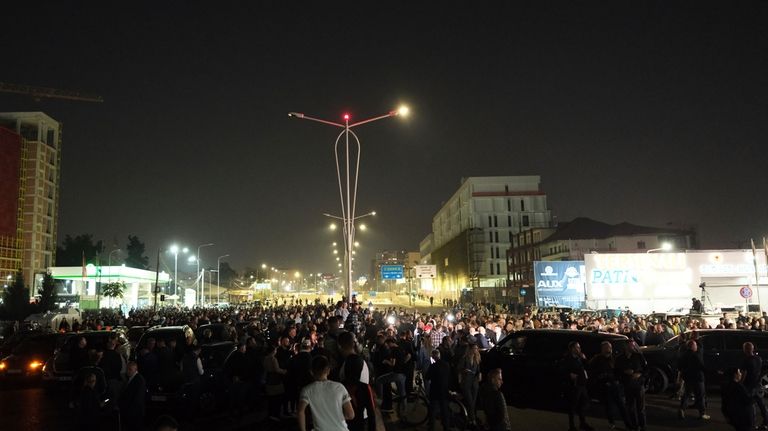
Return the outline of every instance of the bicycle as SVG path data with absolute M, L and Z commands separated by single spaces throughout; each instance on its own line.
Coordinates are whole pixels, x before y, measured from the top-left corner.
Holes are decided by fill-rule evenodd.
M 430 416 L 432 407 L 425 389 L 423 378 L 420 371 L 416 371 L 415 378 L 414 391 L 402 397 L 398 396 L 393 397 L 393 401 L 396 405 L 397 413 L 401 424 L 408 427 L 417 427 L 427 422 Z M 466 408 L 460 399 L 460 394 L 450 390 L 449 395 L 448 405 L 450 413 L 451 426 L 461 430 L 467 429 L 468 425 L 468 416 Z

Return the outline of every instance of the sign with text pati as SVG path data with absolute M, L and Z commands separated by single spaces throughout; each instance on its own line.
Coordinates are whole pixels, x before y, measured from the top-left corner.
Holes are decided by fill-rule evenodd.
M 419 279 L 432 279 L 436 278 L 437 272 L 436 265 L 415 265 L 414 267 L 415 273 L 415 277 Z
M 584 261 L 535 261 L 534 265 L 535 295 L 538 306 L 569 306 L 575 308 L 580 308 L 584 306 L 585 294 L 586 271 Z
M 381 265 L 381 278 L 384 280 L 393 280 L 400 279 L 404 278 L 404 265 Z

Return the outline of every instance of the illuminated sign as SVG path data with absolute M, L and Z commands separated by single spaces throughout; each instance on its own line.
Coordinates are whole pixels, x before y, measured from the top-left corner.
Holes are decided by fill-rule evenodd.
M 539 306 L 569 306 L 575 308 L 582 308 L 584 302 L 585 268 L 583 261 L 535 261 L 534 266 L 535 290 L 536 301 Z
M 744 285 L 755 286 L 755 261 L 759 278 L 760 292 L 767 291 L 761 296 L 756 293 L 752 300 L 768 298 L 768 279 L 766 275 L 765 255 L 759 252 L 756 256 L 750 251 L 738 250 L 680 252 L 585 254 L 587 306 L 591 308 L 629 308 L 635 313 L 665 312 L 675 309 L 685 309 L 691 307 L 691 298 L 706 295 L 706 306 L 712 309 L 744 305 L 744 299 L 739 296 L 739 288 Z M 704 293 L 699 286 L 703 283 L 707 286 Z M 768 309 L 767 300 L 762 309 Z

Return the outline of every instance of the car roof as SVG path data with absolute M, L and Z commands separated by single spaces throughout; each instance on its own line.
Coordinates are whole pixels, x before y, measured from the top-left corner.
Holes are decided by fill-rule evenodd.
M 587 331 L 583 331 L 567 329 L 524 329 L 526 330 L 517 331 L 508 335 L 523 335 L 540 334 L 541 336 L 554 335 L 566 335 L 578 337 L 612 339 L 619 340 L 628 339 L 627 337 L 621 334 L 617 334 L 605 332 Z
M 700 329 L 696 330 L 688 330 L 683 334 L 689 334 L 695 332 L 699 333 L 701 335 L 725 333 L 731 335 L 735 334 L 746 335 L 761 337 L 768 337 L 768 332 L 758 331 L 746 329 Z

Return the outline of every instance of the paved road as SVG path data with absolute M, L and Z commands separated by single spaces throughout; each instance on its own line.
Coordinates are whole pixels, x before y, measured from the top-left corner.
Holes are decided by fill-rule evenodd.
M 649 396 L 647 401 L 648 431 L 696 430 L 717 431 L 733 430 L 726 423 L 720 411 L 720 396 L 710 396 L 708 413 L 713 417 L 710 421 L 704 421 L 697 419 L 698 413 L 693 408 L 687 411 L 689 418 L 684 420 L 677 419 L 678 401 L 672 400 L 665 396 Z M 568 419 L 565 413 L 533 409 L 522 409 L 510 407 L 510 419 L 512 423 L 512 429 L 516 431 L 566 431 L 568 427 Z M 604 418 L 604 411 L 599 404 L 591 404 L 588 422 L 597 430 L 610 430 L 608 423 Z M 385 420 L 387 430 L 427 430 L 426 426 L 415 428 L 404 427 L 392 420 Z M 624 429 L 619 420 L 617 424 L 617 429 Z M 443 430 L 438 423 L 436 430 Z
M 75 429 L 76 419 L 75 413 L 66 406 L 67 391 L 46 391 L 40 387 L 30 386 L 8 385 L 5 381 L 0 384 L 0 429 L 19 431 L 33 430 L 62 431 Z M 720 411 L 720 401 L 718 396 L 710 396 L 709 411 L 713 420 L 705 422 L 693 418 L 681 421 L 676 416 L 676 401 L 660 396 L 648 396 L 648 431 L 689 430 L 723 431 L 730 429 L 725 423 Z M 224 415 L 197 420 L 181 417 L 183 430 L 249 430 L 256 429 L 260 431 L 283 430 L 297 430 L 295 420 L 288 419 L 280 423 L 274 423 L 264 419 L 265 415 L 263 409 L 257 409 L 236 420 Z M 567 416 L 563 413 L 543 410 L 510 408 L 510 417 L 513 423 L 513 429 L 521 431 L 565 431 L 567 427 Z M 608 423 L 602 417 L 603 411 L 600 405 L 593 404 L 590 411 L 592 415 L 590 421 L 597 430 L 608 430 Z M 409 429 L 388 418 L 384 422 L 386 429 L 391 431 Z M 691 408 L 688 415 L 693 417 L 698 414 Z M 425 425 L 415 430 L 426 430 Z

